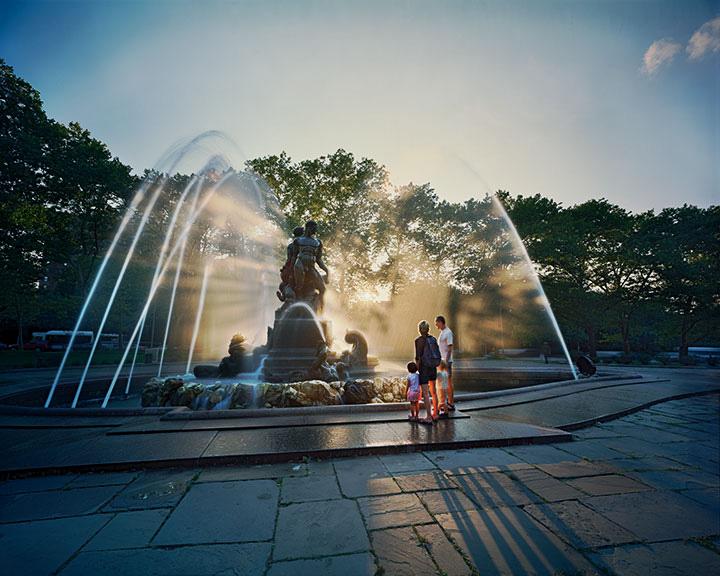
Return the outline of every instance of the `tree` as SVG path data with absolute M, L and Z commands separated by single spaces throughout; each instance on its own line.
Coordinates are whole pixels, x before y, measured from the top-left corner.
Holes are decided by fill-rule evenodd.
M 333 154 L 295 163 L 284 153 L 248 161 L 248 167 L 263 178 L 276 193 L 281 207 L 287 217 L 288 231 L 310 219 L 318 220 L 320 235 L 327 246 L 326 257 L 334 269 L 340 272 L 330 279 L 338 289 L 341 300 L 345 303 L 352 301 L 356 294 L 374 289 L 374 264 L 371 257 L 373 242 L 370 232 L 380 216 L 380 208 L 387 191 L 387 171 L 374 161 L 366 158 L 358 160 L 350 153 L 340 149 Z
M 111 156 L 108 148 L 75 123 L 65 126 L 47 118 L 39 94 L 26 82 L 15 75 L 12 68 L 0 59 L 0 270 L 7 286 L 0 297 L 0 309 L 13 309 L 20 344 L 30 310 L 47 318 L 49 312 L 64 308 L 63 300 L 74 309 L 82 299 L 130 193 L 136 184 L 130 168 Z M 43 310 L 45 298 L 37 299 L 42 292 L 53 295 L 53 310 Z
M 712 206 L 705 210 L 692 206 L 684 205 L 678 208 L 665 208 L 657 217 L 657 227 L 660 238 L 660 247 L 658 255 L 658 266 L 661 285 L 659 294 L 667 310 L 677 322 L 679 354 L 681 358 L 686 358 L 691 341 L 706 337 L 719 327 L 720 299 L 720 207 Z

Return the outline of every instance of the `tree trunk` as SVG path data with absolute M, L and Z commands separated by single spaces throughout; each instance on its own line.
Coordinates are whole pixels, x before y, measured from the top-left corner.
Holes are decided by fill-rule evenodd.
M 688 335 L 689 331 L 687 315 L 683 315 L 680 334 L 679 359 L 686 358 L 689 356 L 689 342 Z
M 597 341 L 595 329 L 593 325 L 586 325 L 587 345 L 587 351 L 588 355 L 592 358 L 596 358 L 597 352 Z
M 622 337 L 623 347 L 623 353 L 626 355 L 630 353 L 629 338 L 629 321 L 627 317 L 621 315 L 620 322 L 620 328 Z

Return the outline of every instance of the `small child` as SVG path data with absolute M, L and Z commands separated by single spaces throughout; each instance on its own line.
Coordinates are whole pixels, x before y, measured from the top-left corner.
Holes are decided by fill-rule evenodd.
M 448 380 L 447 363 L 443 359 L 438 366 L 437 379 L 437 388 L 439 392 L 439 418 L 448 418 L 447 407 L 446 403 L 448 396 Z
M 418 368 L 415 362 L 409 362 L 407 365 L 408 375 L 406 381 L 406 396 L 409 403 L 410 401 L 410 414 L 407 418 L 412 422 L 417 422 L 419 419 L 419 410 L 420 388 Z

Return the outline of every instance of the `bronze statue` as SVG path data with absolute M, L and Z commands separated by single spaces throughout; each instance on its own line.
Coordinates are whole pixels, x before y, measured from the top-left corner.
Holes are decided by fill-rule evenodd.
M 281 282 L 278 290 L 276 294 L 280 301 L 293 300 L 297 297 L 294 288 L 294 259 L 295 261 L 294 241 L 304 234 L 304 229 L 301 225 L 293 229 L 294 240 L 288 245 L 286 251 L 286 260 L 280 272 L 281 276 Z
M 294 290 L 297 298 L 305 299 L 313 296 L 314 291 L 318 290 L 318 311 L 323 310 L 325 286 L 329 278 L 329 271 L 322 259 L 322 242 L 315 237 L 317 230 L 317 223 L 311 220 L 305 223 L 304 235 L 295 238 L 293 242 L 294 270 Z M 316 265 L 325 272 L 324 280 L 317 270 Z

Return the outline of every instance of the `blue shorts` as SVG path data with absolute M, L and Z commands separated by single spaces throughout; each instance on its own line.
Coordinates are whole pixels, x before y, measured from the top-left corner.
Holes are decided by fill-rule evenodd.
M 429 381 L 435 381 L 437 378 L 437 369 L 434 367 L 427 367 L 421 366 L 419 373 L 419 378 L 420 384 L 428 384 Z

